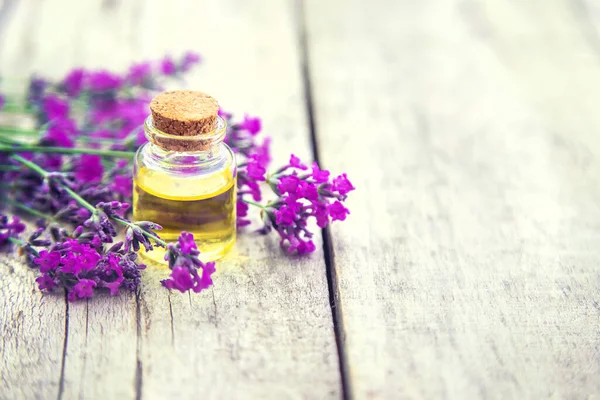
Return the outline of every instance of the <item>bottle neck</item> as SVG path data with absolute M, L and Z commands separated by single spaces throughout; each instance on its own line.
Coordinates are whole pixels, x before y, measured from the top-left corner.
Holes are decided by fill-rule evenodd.
M 190 156 L 197 157 L 209 157 L 218 152 L 225 137 L 226 129 L 226 121 L 218 116 L 214 131 L 193 135 L 177 135 L 169 134 L 158 129 L 154 125 L 151 115 L 146 120 L 144 126 L 145 136 L 151 144 L 149 150 L 158 155 L 162 155 L 166 156 L 172 153 L 189 153 Z
M 192 151 L 183 151 L 171 150 L 170 148 L 166 148 L 159 143 L 151 142 L 147 143 L 147 150 L 148 154 L 157 159 L 164 160 L 168 159 L 173 161 L 188 160 L 203 160 L 207 161 L 214 158 L 218 158 L 223 150 L 224 143 L 220 141 L 203 147 L 201 149 Z

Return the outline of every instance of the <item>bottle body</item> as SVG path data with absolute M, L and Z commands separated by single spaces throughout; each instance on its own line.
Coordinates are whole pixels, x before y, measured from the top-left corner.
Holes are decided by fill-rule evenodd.
M 202 261 L 211 261 L 222 257 L 234 245 L 236 234 L 236 177 L 237 173 L 234 152 L 223 142 L 214 143 L 200 151 L 184 152 L 167 150 L 151 141 L 140 147 L 135 157 L 133 199 L 133 216 L 135 221 L 152 221 L 162 226 L 163 230 L 156 233 L 167 242 L 175 242 L 182 231 L 193 233 Z M 140 252 L 142 256 L 161 262 L 164 257 L 164 249 L 155 249 L 147 254 L 143 248 Z

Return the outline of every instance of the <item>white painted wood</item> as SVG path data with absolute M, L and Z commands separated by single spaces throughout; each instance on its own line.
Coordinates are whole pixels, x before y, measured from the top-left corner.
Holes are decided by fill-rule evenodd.
M 65 329 L 66 304 L 64 295 L 48 296 L 38 292 L 31 272 L 17 257 L 2 254 L 0 260 L 0 399 L 36 399 L 55 398 L 59 390 Z
M 280 252 L 276 238 L 247 234 L 241 235 L 234 254 L 218 264 L 214 290 L 192 296 L 168 292 L 158 284 L 168 272 L 150 267 L 145 275 L 139 301 L 132 295 L 119 298 L 99 297 L 84 303 L 70 304 L 68 339 L 66 353 L 63 398 L 150 399 L 179 398 L 338 398 L 341 390 L 337 355 L 322 250 L 305 259 L 290 259 Z M 245 111 L 263 117 L 264 128 L 273 138 L 273 149 L 277 164 L 286 161 L 291 151 L 310 159 L 310 140 L 306 121 L 292 4 L 266 1 L 247 4 L 234 1 L 64 1 L 21 1 L 12 12 L 0 46 L 0 70 L 11 77 L 39 70 L 57 77 L 76 65 L 120 68 L 140 59 L 161 57 L 167 49 L 175 54 L 190 49 L 202 52 L 207 64 L 189 77 L 188 85 L 212 93 L 225 108 L 241 114 Z M 58 376 L 44 372 L 53 368 L 48 363 L 36 366 L 34 377 L 13 371 L 7 384 L 39 390 L 38 380 L 57 380 Z M 38 330 L 20 331 L 24 340 L 41 347 Z M 64 327 L 64 309 L 62 317 L 52 329 L 63 329 L 50 337 L 62 344 Z M 13 365 L 23 353 L 5 350 L 4 357 Z M 24 290 L 20 285 L 32 285 L 33 277 L 22 268 L 24 277 L 15 290 Z M 1 299 L 3 310 L 10 304 Z
M 345 335 L 345 350 L 351 390 L 355 398 L 498 398 L 596 398 L 600 392 L 600 354 L 597 346 L 600 335 L 600 206 L 600 115 L 597 111 L 600 95 L 599 53 L 592 44 L 598 26 L 597 11 L 582 15 L 590 18 L 584 27 L 581 13 L 569 1 L 308 1 L 306 7 L 310 75 L 313 89 L 318 143 L 324 166 L 335 171 L 346 171 L 357 187 L 349 202 L 352 213 L 346 223 L 332 228 L 340 319 Z

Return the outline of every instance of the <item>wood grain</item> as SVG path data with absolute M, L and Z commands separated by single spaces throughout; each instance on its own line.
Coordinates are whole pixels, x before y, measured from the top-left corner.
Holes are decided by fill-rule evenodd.
M 0 329 L 0 399 L 15 399 L 19 398 L 36 399 L 55 397 L 61 383 L 67 306 L 65 296 L 60 294 L 53 296 L 42 295 L 37 289 L 32 273 L 16 256 L 7 256 L 3 254 L 0 259 Z
M 277 239 L 248 233 L 240 236 L 235 252 L 218 264 L 214 290 L 192 296 L 168 292 L 158 284 L 168 272 L 156 267 L 148 267 L 139 296 L 126 295 L 117 299 L 99 296 L 86 303 L 71 304 L 68 313 L 68 330 L 64 376 L 59 392 L 60 371 L 50 375 L 51 364 L 43 362 L 29 370 L 12 369 L 4 382 L 12 390 L 10 398 L 27 397 L 43 390 L 63 398 L 152 399 L 177 398 L 335 398 L 340 396 L 339 369 L 322 250 L 305 259 L 289 259 L 279 250 Z M 310 138 L 306 119 L 292 4 L 266 1 L 245 4 L 235 1 L 85 1 L 28 1 L 20 2 L 4 31 L 0 67 L 8 77 L 39 71 L 58 77 L 76 65 L 120 69 L 134 61 L 162 56 L 167 51 L 176 56 L 185 50 L 197 50 L 205 57 L 206 65 L 190 76 L 186 86 L 206 91 L 216 97 L 225 108 L 241 115 L 245 111 L 263 117 L 264 130 L 272 135 L 275 163 L 286 162 L 291 150 L 304 158 L 311 158 Z M 10 333 L 40 349 L 47 340 L 56 340 L 59 363 L 65 329 L 64 299 L 51 297 L 63 310 L 46 338 L 37 327 Z M 6 347 L 2 358 L 11 365 L 32 362 L 29 350 Z M 13 263 L 14 269 L 23 271 L 22 281 L 10 280 L 15 292 L 33 291 L 33 275 Z M 38 315 L 37 308 L 22 307 L 25 320 Z M 14 314 L 8 313 L 2 331 L 12 330 Z M 38 298 L 23 294 L 14 301 L 38 303 Z M 0 308 L 11 311 L 12 303 L 2 298 Z M 43 389 L 40 383 L 52 380 L 54 387 Z M 64 9 L 70 10 L 69 23 L 65 23 Z
M 600 392 L 600 317 L 600 208 L 599 115 L 596 110 L 600 95 L 599 55 L 593 44 L 598 26 L 597 12 L 578 13 L 571 1 L 497 1 L 307 1 L 305 9 L 309 65 L 319 152 L 324 166 L 335 171 L 346 171 L 357 187 L 349 202 L 352 213 L 348 221 L 332 228 L 333 256 L 338 320 L 345 338 L 345 351 L 350 389 L 356 398 L 596 398 Z

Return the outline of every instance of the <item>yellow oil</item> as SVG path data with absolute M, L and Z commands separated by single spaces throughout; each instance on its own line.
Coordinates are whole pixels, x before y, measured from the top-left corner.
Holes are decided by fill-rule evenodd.
M 164 227 L 158 233 L 161 238 L 168 242 L 175 242 L 182 231 L 193 233 L 203 261 L 212 261 L 223 257 L 234 245 L 236 233 L 236 211 L 235 202 L 236 198 L 235 179 L 230 170 L 202 177 L 177 177 L 142 167 L 137 173 L 134 179 L 133 202 L 133 213 L 135 221 L 152 221 Z M 140 251 L 142 257 L 164 263 L 164 249 L 156 248 L 150 252 Z

